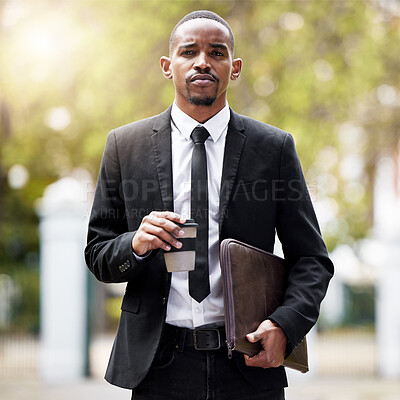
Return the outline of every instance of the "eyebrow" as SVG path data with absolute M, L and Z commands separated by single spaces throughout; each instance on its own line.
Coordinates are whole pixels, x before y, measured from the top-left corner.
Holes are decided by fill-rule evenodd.
M 197 43 L 193 42 L 191 43 L 189 43 L 179 46 L 179 51 L 186 49 L 195 47 L 199 47 L 199 45 Z M 210 46 L 213 48 L 217 48 L 221 49 L 228 50 L 228 46 L 226 44 L 222 43 L 210 43 Z
M 179 50 L 181 50 L 194 47 L 198 47 L 198 44 L 197 44 L 193 42 L 191 43 L 190 43 L 179 46 Z
M 226 44 L 222 43 L 211 43 L 210 46 L 214 48 L 225 49 L 223 50 L 228 50 L 228 46 Z

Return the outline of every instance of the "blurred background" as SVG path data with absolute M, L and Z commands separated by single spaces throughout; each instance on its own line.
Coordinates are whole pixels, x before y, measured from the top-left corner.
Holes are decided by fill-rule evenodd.
M 324 303 L 318 325 L 309 335 L 311 372 L 304 376 L 290 374 L 289 399 L 400 399 L 400 145 L 400 2 L 396 0 L 342 1 L 250 1 L 0 0 L 0 396 L 5 399 L 63 399 L 74 395 L 121 398 L 129 398 L 127 392 L 107 386 L 102 380 L 118 321 L 124 286 L 99 284 L 86 270 L 82 254 L 93 192 L 107 133 L 115 127 L 162 112 L 173 101 L 173 84 L 162 77 L 158 58 L 167 54 L 170 31 L 183 15 L 197 9 L 210 9 L 228 20 L 236 37 L 236 55 L 244 60 L 242 77 L 231 85 L 228 100 L 233 110 L 279 127 L 293 134 L 324 237 L 337 270 Z

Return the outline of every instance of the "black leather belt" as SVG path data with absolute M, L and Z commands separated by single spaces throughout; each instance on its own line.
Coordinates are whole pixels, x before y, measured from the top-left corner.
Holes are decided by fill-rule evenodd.
M 189 346 L 197 350 L 217 350 L 226 346 L 226 340 L 225 329 L 224 327 L 212 328 L 202 328 L 194 329 L 182 328 L 166 324 L 163 337 L 166 340 L 173 343 L 178 348 L 182 351 L 184 347 Z

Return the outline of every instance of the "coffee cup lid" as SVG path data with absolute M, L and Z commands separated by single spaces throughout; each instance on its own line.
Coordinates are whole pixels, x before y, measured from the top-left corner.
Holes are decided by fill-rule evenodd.
M 178 223 L 177 225 L 179 225 L 181 227 L 198 227 L 198 224 L 192 219 L 187 219 L 185 223 L 183 224 Z

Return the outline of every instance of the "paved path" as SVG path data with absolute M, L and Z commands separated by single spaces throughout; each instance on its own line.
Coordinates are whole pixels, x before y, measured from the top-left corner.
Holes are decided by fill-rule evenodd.
M 68 385 L 64 384 L 54 385 L 46 385 L 42 383 L 33 381 L 31 382 L 12 383 L 0 382 L 0 399 L 3 400 L 130 400 L 130 391 L 114 387 L 108 384 L 104 381 L 96 380 L 85 380 L 78 383 Z
M 400 400 L 400 380 L 394 381 L 381 380 L 377 379 L 361 377 L 347 377 L 335 378 L 331 377 L 329 378 L 320 378 L 304 381 L 299 380 L 290 385 L 287 391 L 286 400 Z
M 296 379 L 286 391 L 286 400 L 400 400 L 400 380 L 394 381 L 387 381 L 376 379 L 351 377 L 331 378 Z M 37 381 L 27 382 L 0 382 L 0 400 L 104 400 L 130 400 L 130 391 L 114 387 L 101 380 L 91 379 L 68 385 L 45 385 Z M 166 395 L 165 400 L 169 400 Z

